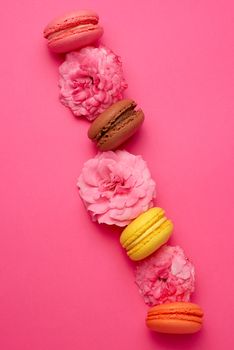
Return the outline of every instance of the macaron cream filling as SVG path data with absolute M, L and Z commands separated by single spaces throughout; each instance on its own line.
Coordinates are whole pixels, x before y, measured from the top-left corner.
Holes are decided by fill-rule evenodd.
M 134 109 L 136 105 L 134 104 L 129 107 L 129 108 L 122 111 L 114 118 L 107 123 L 108 124 L 104 126 L 96 136 L 95 139 L 98 143 L 105 135 L 105 134 L 111 130 L 118 130 L 118 125 L 121 125 L 121 129 L 123 126 L 125 121 L 126 123 L 126 124 L 134 119 L 137 114 L 138 113 L 142 111 L 138 110 L 140 111 L 135 111 Z
M 167 218 L 163 209 L 158 207 L 153 207 L 141 215 L 129 224 L 124 230 L 121 235 L 120 240 L 121 245 L 125 248 L 129 257 L 133 260 L 140 260 L 145 258 L 151 254 L 168 241 L 169 238 L 173 229 L 173 223 L 169 220 Z
M 167 241 L 170 236 L 173 226 L 171 221 L 166 219 L 158 228 L 148 230 L 147 235 L 141 239 L 140 239 L 138 243 L 133 242 L 135 243 L 133 247 L 129 249 L 128 250 L 127 254 L 130 256 L 138 252 L 145 246 L 152 241 L 155 240 L 155 247 L 158 247 L 167 242 Z M 140 243 L 142 244 L 138 245 Z
M 196 322 L 200 324 L 202 323 L 203 311 L 198 307 L 194 307 L 186 306 L 186 305 L 182 308 L 177 306 L 173 307 L 170 307 L 170 304 L 167 304 L 167 307 L 164 308 L 162 303 L 162 305 L 156 307 L 149 310 L 148 313 L 147 317 L 147 321 L 154 320 L 166 320 L 173 319 L 189 321 Z
M 150 236 L 153 233 L 159 229 L 161 225 L 167 221 L 166 217 L 163 217 L 146 230 L 139 236 L 127 246 L 127 249 L 130 250 L 134 248 L 135 246 L 146 238 Z
M 63 23 L 62 24 L 60 23 L 44 30 L 44 37 L 49 39 L 52 38 L 53 34 L 60 33 L 58 32 L 62 32 L 65 30 L 69 30 L 73 28 L 80 27 L 84 25 L 97 25 L 98 23 L 98 18 L 93 16 L 89 17 L 86 16 L 82 18 L 77 18 L 77 17 L 65 19 Z
M 147 317 L 147 321 L 162 320 L 174 320 L 174 319 L 183 321 L 182 320 L 186 321 L 195 322 L 199 324 L 202 324 L 202 318 L 198 316 L 190 314 L 190 315 L 182 313 L 179 313 L 175 314 L 168 314 L 156 315 L 152 315 Z
M 72 27 L 55 32 L 50 34 L 47 38 L 49 41 L 52 40 L 58 40 L 65 37 L 66 35 L 66 33 L 70 35 L 80 33 L 85 32 L 99 28 L 98 25 L 92 25 L 89 23 L 85 24 L 79 25 L 75 27 Z
M 149 229 L 159 222 L 163 218 L 165 213 L 164 212 L 162 209 L 159 209 L 159 212 L 154 214 L 156 215 L 152 218 L 147 220 L 147 221 L 142 227 L 135 229 L 137 230 L 124 240 L 124 234 L 126 233 L 127 236 L 127 230 L 129 227 L 124 231 L 126 232 L 123 231 L 121 239 L 121 243 L 124 248 L 128 249 L 128 247 L 132 245 L 132 242 L 136 241 L 137 238 L 142 236 L 146 231 L 148 235 L 148 229 Z

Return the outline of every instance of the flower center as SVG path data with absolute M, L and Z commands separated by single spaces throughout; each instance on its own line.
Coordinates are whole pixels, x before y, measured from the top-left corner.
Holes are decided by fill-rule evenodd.
M 164 282 L 168 281 L 167 280 L 167 278 L 165 278 L 159 277 L 158 280 Z
M 83 90 L 81 89 L 89 88 L 92 84 L 93 86 L 93 78 L 90 76 L 79 76 L 75 78 L 72 81 L 73 88 L 76 89 Z
M 124 186 L 125 184 L 125 182 L 123 178 L 117 175 L 110 174 L 110 177 L 101 181 L 99 187 L 100 191 L 103 192 L 110 191 L 114 193 L 121 193 L 125 192 Z

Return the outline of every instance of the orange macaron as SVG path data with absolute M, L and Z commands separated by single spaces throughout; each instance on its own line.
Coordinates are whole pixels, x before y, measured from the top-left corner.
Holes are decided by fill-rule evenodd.
M 177 302 L 171 303 L 158 305 L 153 307 L 149 309 L 146 320 L 146 324 L 148 328 L 154 331 L 162 333 L 175 334 L 186 334 L 195 333 L 201 329 L 202 325 L 203 312 L 201 308 L 197 305 L 193 303 L 183 302 Z

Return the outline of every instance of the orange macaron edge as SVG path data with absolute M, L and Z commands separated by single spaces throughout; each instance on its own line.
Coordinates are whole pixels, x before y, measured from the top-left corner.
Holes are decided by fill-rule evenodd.
M 153 307 L 149 309 L 146 319 L 146 324 L 149 329 L 158 332 L 162 333 L 175 334 L 189 334 L 198 332 L 202 326 L 203 316 L 203 312 L 201 308 L 196 304 L 187 302 L 176 302 L 174 303 L 170 303 L 158 305 Z

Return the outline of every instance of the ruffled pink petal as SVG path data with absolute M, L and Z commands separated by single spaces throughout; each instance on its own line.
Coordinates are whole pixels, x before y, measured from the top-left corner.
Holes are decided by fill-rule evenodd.
M 66 55 L 66 59 L 59 69 L 60 77 L 59 81 L 60 91 L 60 99 L 63 104 L 71 109 L 76 116 L 85 117 L 89 120 L 93 120 L 102 112 L 113 103 L 121 99 L 122 99 L 124 90 L 128 87 L 124 79 L 121 60 L 110 50 L 102 46 L 98 48 L 92 47 L 86 47 L 77 52 L 71 52 Z
M 135 156 L 123 150 L 119 150 L 115 152 L 111 151 L 96 154 L 95 158 L 90 160 L 85 163 L 77 183 L 80 195 L 91 215 L 93 219 L 101 223 L 112 224 L 120 226 L 124 226 L 143 212 L 149 209 L 153 204 L 153 200 L 155 196 L 155 182 L 151 179 L 149 171 L 145 169 L 147 166 L 144 160 L 139 156 Z M 141 176 L 143 174 L 147 174 L 147 176 Z M 138 181 L 140 176 L 142 180 Z M 139 168 L 142 171 L 139 173 Z
M 87 207 L 90 204 L 94 204 L 98 202 L 100 198 L 100 194 L 97 188 L 91 188 L 93 187 L 89 188 L 89 191 L 86 191 L 80 190 L 80 194 L 82 198 L 86 205 Z
M 101 201 L 91 204 L 88 206 L 88 210 L 92 212 L 97 216 L 97 215 L 106 213 L 108 210 L 108 202 L 104 200 L 101 200 Z
M 83 168 L 82 173 L 82 175 L 86 184 L 92 186 L 98 186 L 99 182 L 101 179 L 97 171 L 96 172 L 96 168 L 98 165 L 98 161 L 95 159 L 91 159 L 91 160 L 87 162 Z
M 165 245 L 161 248 L 152 256 L 146 259 L 137 266 L 136 273 L 136 284 L 138 285 L 140 293 L 143 297 L 146 304 L 151 306 L 167 302 L 184 301 L 190 301 L 190 296 L 193 292 L 195 287 L 195 276 L 194 267 L 190 261 L 185 256 L 183 250 L 179 247 L 174 247 Z

